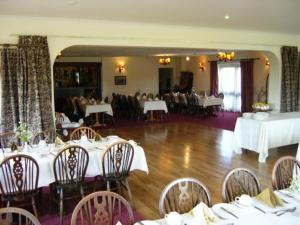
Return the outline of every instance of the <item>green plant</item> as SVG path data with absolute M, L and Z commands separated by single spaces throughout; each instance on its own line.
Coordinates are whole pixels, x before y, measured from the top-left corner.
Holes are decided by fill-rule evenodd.
M 300 192 L 300 177 L 295 177 L 297 178 L 291 179 L 289 189 L 291 192 Z
M 32 132 L 28 129 L 28 125 L 25 123 L 19 123 L 21 124 L 17 127 L 16 132 L 16 137 L 20 139 L 22 143 L 23 142 L 28 142 L 29 140 L 32 136 Z

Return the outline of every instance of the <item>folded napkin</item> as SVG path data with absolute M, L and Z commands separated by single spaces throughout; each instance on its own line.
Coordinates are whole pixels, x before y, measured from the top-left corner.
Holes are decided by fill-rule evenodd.
M 57 147 L 65 144 L 64 143 L 59 137 L 56 137 L 55 142 L 55 147 Z
M 283 203 L 281 199 L 277 197 L 273 191 L 268 188 L 264 189 L 259 195 L 256 196 L 256 199 L 270 207 L 272 207 L 274 208 L 278 206 L 283 206 Z
M 101 104 L 105 104 L 105 102 L 103 100 L 99 103 Z
M 38 144 L 38 146 L 42 146 L 40 147 L 45 146 L 47 145 L 47 144 L 45 140 L 40 140 Z
M 160 99 L 157 97 L 156 96 L 155 101 L 158 101 Z
M 196 222 L 202 225 L 208 225 L 211 223 L 215 223 L 219 220 L 218 219 L 207 205 L 202 202 L 201 202 L 190 211 L 190 214 L 198 221 Z
M 121 225 L 123 224 L 119 221 L 115 224 L 117 225 Z
M 88 140 L 88 139 L 86 135 L 82 135 L 80 139 L 80 142 L 87 142 Z

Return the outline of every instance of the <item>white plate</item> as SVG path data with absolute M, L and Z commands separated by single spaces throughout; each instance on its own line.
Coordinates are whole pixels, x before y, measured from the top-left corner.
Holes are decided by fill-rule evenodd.
M 226 219 L 236 219 L 235 217 L 222 209 L 223 208 L 232 213 L 235 215 L 238 210 L 238 209 L 235 205 L 224 203 L 221 203 L 213 205 L 212 209 L 215 214 L 218 214 L 216 215 Z
M 116 139 L 120 137 L 116 135 L 109 135 L 111 136 L 107 136 L 107 138 L 112 139 Z

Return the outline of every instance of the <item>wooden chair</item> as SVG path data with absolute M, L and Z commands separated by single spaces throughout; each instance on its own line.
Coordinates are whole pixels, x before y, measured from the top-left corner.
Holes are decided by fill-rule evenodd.
M 132 209 L 127 201 L 121 196 L 115 193 L 107 191 L 101 191 L 99 192 L 95 192 L 87 196 L 80 201 L 75 208 L 72 214 L 71 225 L 92 225 L 96 224 L 107 225 L 115 225 L 119 220 L 123 224 L 133 225 L 133 214 Z
M 5 148 L 10 148 L 13 143 L 17 144 L 18 141 L 14 132 L 10 131 L 6 131 L 8 132 L 1 133 L 0 136 L 0 146 L 2 149 Z
M 55 201 L 59 197 L 60 215 L 60 224 L 63 224 L 63 204 L 64 200 L 76 198 L 80 197 L 84 198 L 84 192 L 83 185 L 86 172 L 89 160 L 89 155 L 87 151 L 83 148 L 79 146 L 73 145 L 74 146 L 69 146 L 60 151 L 53 161 L 53 167 L 55 179 L 55 183 L 50 185 L 50 190 L 53 196 L 56 189 L 57 196 L 50 198 Z M 65 194 L 69 194 L 70 196 L 65 197 Z M 74 193 L 76 191 L 77 195 Z M 80 193 L 80 195 L 77 194 Z
M 24 202 L 28 204 L 28 200 L 31 200 L 31 202 L 35 216 L 38 217 L 35 199 L 39 194 L 38 190 L 39 168 L 38 164 L 35 159 L 27 155 L 19 154 L 5 158 L 0 165 L 0 184 L 1 198 L 2 202 L 7 202 L 7 207 L 10 207 L 12 201 L 19 202 Z
M 190 211 L 194 207 L 201 202 L 203 202 L 209 206 L 211 206 L 211 196 L 209 191 L 205 185 L 197 179 L 193 178 L 182 178 L 175 180 L 168 184 L 164 189 L 160 197 L 159 205 L 159 209 L 160 215 L 163 218 L 165 214 L 166 214 L 172 211 L 175 211 L 179 213 L 185 213 Z
M 9 208 L 0 208 L 0 224 L 3 225 L 41 225 L 41 224 L 37 218 L 32 214 L 26 210 L 19 208 L 11 207 L 7 207 Z
M 32 144 L 40 144 L 38 143 L 42 140 L 45 140 L 47 144 L 51 144 L 54 143 L 57 136 L 56 131 L 53 129 L 46 129 L 45 131 L 41 132 L 38 133 L 34 135 L 32 142 Z
M 228 172 L 223 181 L 222 188 L 222 198 L 223 202 L 229 202 L 234 201 L 236 197 L 243 195 L 241 194 L 246 194 L 250 196 L 254 196 L 258 195 L 261 191 L 260 184 L 255 174 L 251 171 L 245 168 L 237 168 Z
M 70 138 L 70 140 L 80 140 L 80 139 L 82 135 L 86 135 L 88 139 L 95 139 L 97 135 L 97 132 L 91 128 L 87 127 L 80 127 L 76 129 L 71 133 Z
M 293 178 L 294 177 L 298 176 L 300 172 L 300 163 L 295 157 L 291 156 L 285 156 L 280 158 L 279 158 L 274 165 L 272 173 L 272 185 L 274 190 L 278 190 L 287 188 L 290 186 L 290 182 Z
M 111 189 L 111 182 L 116 182 L 118 188 L 122 193 L 123 187 L 127 191 L 131 202 L 132 200 L 132 196 L 128 181 L 130 170 L 134 155 L 134 150 L 132 145 L 125 141 L 121 141 L 116 143 L 109 146 L 105 152 L 102 158 L 102 163 L 103 177 L 97 176 L 96 180 L 102 179 L 106 182 L 107 186 L 107 190 L 110 191 Z

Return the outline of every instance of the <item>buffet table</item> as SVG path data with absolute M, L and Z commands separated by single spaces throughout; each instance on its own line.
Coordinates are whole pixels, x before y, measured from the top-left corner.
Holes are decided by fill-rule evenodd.
M 234 132 L 233 143 L 233 148 L 236 153 L 241 154 L 242 152 L 242 148 L 250 150 L 259 153 L 259 162 L 265 162 L 268 155 L 268 150 L 271 148 L 300 143 L 300 112 L 293 112 L 291 113 L 282 113 L 270 114 L 269 118 L 262 120 L 258 120 L 250 118 L 243 118 L 241 117 L 237 119 Z
M 55 181 L 53 169 L 53 161 L 59 150 L 66 146 L 64 146 L 57 148 L 47 145 L 49 146 L 37 146 L 33 147 L 27 152 L 21 152 L 21 153 L 30 155 L 38 162 L 40 173 L 38 187 L 42 187 L 47 186 L 51 183 Z M 101 141 L 85 141 L 87 142 L 73 141 L 67 143 L 70 145 L 79 145 L 83 147 L 88 151 L 89 155 L 89 162 L 86 173 L 86 177 L 92 177 L 103 174 L 102 169 L 102 157 L 108 145 L 112 144 L 119 141 L 124 140 L 116 136 L 110 136 Z M 148 167 L 145 155 L 143 148 L 131 140 L 129 143 L 133 145 L 134 149 L 134 155 L 131 168 L 131 171 L 135 170 L 139 170 L 144 172 L 148 174 Z M 10 153 L 10 149 L 5 149 L 7 153 L 4 153 L 6 157 L 17 153 Z M 3 159 L 3 154 L 0 154 L 0 163 Z M 0 178 L 1 180 L 1 173 Z

